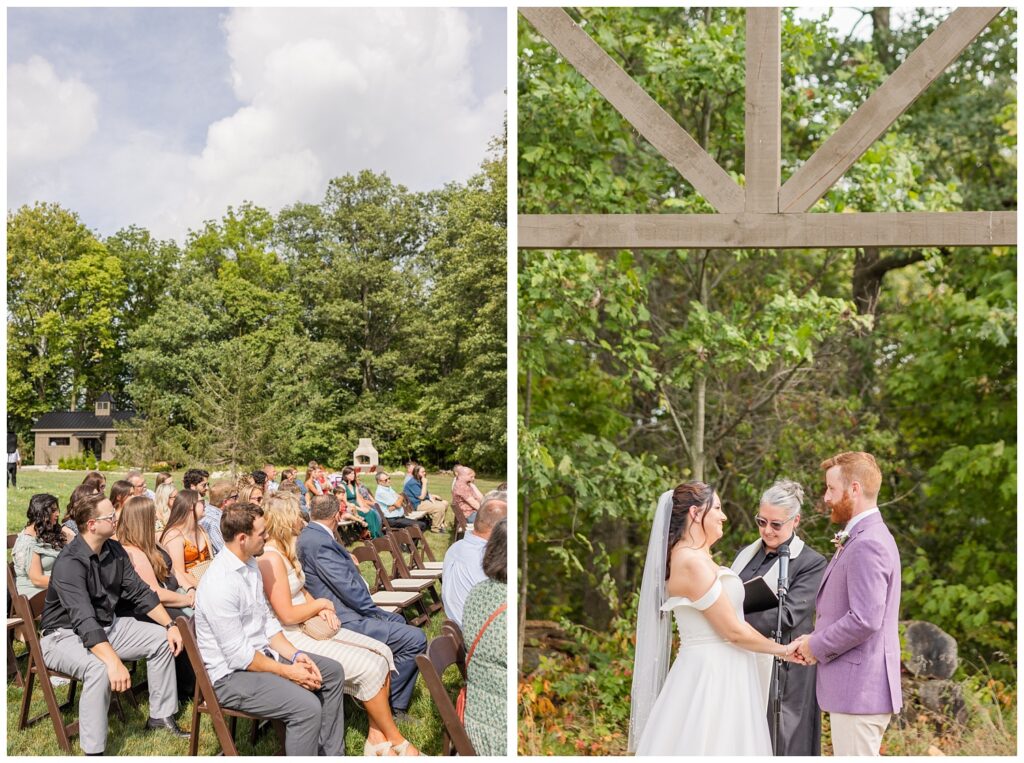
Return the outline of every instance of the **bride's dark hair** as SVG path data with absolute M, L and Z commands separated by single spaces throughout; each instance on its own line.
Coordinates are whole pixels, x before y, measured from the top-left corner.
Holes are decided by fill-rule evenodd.
M 689 509 L 695 506 L 700 507 L 700 526 L 703 531 L 706 516 L 712 505 L 715 493 L 714 489 L 711 485 L 701 482 L 693 481 L 680 484 L 672 492 L 672 509 L 669 522 L 668 539 L 668 551 L 666 565 L 665 579 L 669 579 L 671 560 L 671 551 L 689 530 Z

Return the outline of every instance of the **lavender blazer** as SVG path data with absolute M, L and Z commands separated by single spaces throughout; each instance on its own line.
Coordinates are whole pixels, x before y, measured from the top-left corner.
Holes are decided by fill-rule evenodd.
M 823 711 L 853 714 L 897 713 L 903 705 L 900 678 L 900 647 L 898 633 L 898 614 L 901 591 L 901 571 L 899 550 L 880 513 L 875 513 L 856 523 L 843 549 L 834 556 L 825 570 L 816 600 L 817 619 L 809 645 L 818 662 L 816 685 L 818 703 Z

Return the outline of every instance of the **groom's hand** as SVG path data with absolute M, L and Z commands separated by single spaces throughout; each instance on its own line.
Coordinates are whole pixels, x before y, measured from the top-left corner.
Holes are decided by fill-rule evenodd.
M 812 665 L 816 664 L 817 660 L 811 651 L 809 643 L 810 634 L 799 637 L 793 643 L 797 645 L 797 653 L 799 661 L 803 664 L 808 665 Z

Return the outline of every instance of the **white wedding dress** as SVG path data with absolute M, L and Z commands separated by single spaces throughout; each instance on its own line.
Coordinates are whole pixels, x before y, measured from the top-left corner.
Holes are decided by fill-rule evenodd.
M 680 648 L 638 740 L 636 755 L 749 755 L 772 756 L 765 701 L 767 692 L 760 679 L 756 654 L 726 642 L 716 633 L 702 612 L 723 595 L 727 596 L 739 619 L 743 620 L 744 589 L 740 578 L 728 568 L 720 566 L 716 581 L 696 602 L 684 597 L 670 597 L 660 609 L 673 612 L 680 635 Z

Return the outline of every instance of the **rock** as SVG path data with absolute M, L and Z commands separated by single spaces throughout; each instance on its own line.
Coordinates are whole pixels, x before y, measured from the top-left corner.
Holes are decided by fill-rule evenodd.
M 903 664 L 910 673 L 919 678 L 950 679 L 958 666 L 957 643 L 955 639 L 936 625 L 923 621 L 906 621 L 905 626 L 904 643 L 905 651 L 910 654 Z
M 939 715 L 950 718 L 962 725 L 966 723 L 968 718 L 968 713 L 962 687 L 958 683 L 947 680 L 927 680 L 918 682 L 916 689 L 918 699 L 925 708 Z

